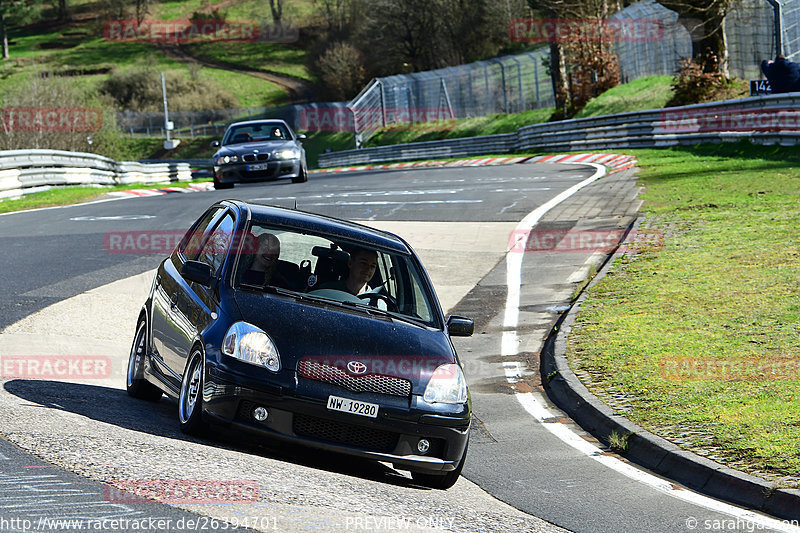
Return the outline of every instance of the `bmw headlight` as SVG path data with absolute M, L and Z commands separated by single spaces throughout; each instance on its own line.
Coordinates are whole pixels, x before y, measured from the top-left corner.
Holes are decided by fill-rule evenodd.
M 225 155 L 217 158 L 217 163 L 219 164 L 223 164 L 236 163 L 240 160 L 239 159 L 237 155 Z
M 281 367 L 280 356 L 274 343 L 264 331 L 251 324 L 244 322 L 237 322 L 230 327 L 225 336 L 222 345 L 222 352 L 226 355 L 257 366 L 262 366 L 274 372 L 278 372 Z
M 300 151 L 296 148 L 286 148 L 288 149 L 283 149 L 275 151 L 274 154 L 275 158 L 284 160 L 289 159 L 295 159 L 300 157 Z
M 428 403 L 461 404 L 467 402 L 467 388 L 466 381 L 460 366 L 456 364 L 445 364 L 439 366 L 433 374 L 424 392 L 423 399 Z

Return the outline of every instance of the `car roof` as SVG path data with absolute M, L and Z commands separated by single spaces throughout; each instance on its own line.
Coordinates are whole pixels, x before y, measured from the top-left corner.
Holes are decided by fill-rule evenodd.
M 277 124 L 289 127 L 287 122 L 281 119 L 260 119 L 258 120 L 251 120 L 233 123 L 228 126 L 228 129 L 235 126 L 247 125 L 256 124 Z
M 396 235 L 359 224 L 318 214 L 283 207 L 251 203 L 235 200 L 229 200 L 222 202 L 236 208 L 244 215 L 248 209 L 254 222 L 285 227 L 297 230 L 307 231 L 328 237 L 332 240 L 343 239 L 404 254 L 412 253 L 405 241 Z

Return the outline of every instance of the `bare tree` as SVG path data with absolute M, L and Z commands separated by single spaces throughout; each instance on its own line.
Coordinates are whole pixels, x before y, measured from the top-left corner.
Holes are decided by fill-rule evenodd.
M 137 22 L 139 24 L 141 24 L 149 11 L 150 4 L 150 0 L 135 0 L 135 10 Z
M 270 8 L 272 16 L 273 24 L 278 27 L 282 27 L 283 7 L 283 0 L 269 0 Z
M 692 36 L 693 44 L 693 58 L 707 65 L 714 65 L 725 78 L 729 77 L 727 39 L 725 34 L 724 21 L 732 6 L 732 0 L 662 0 L 661 4 L 679 14 L 679 20 L 685 25 Z M 703 58 L 709 55 L 714 56 L 714 61 L 707 61 Z
M 611 12 L 619 9 L 619 3 L 607 0 L 527 0 L 530 8 L 544 18 L 551 19 L 605 19 Z M 571 116 L 574 111 L 571 99 L 569 74 L 570 63 L 564 41 L 555 38 L 549 40 L 550 48 L 550 60 L 549 69 L 552 81 L 557 116 L 562 117 Z M 598 53 L 604 53 L 602 41 L 598 43 Z M 581 49 L 577 55 L 585 57 L 585 51 Z
M 503 14 L 505 6 L 491 0 L 373 0 L 364 22 L 354 43 L 367 55 L 369 65 L 376 74 L 387 75 L 399 72 L 419 71 L 455 65 L 494 55 L 507 40 L 507 22 Z
M 26 22 L 30 17 L 34 10 L 35 6 L 33 0 L 0 0 L 0 41 L 2 41 L 2 60 L 6 60 L 10 58 L 8 37 L 8 28 L 10 24 L 18 24 Z

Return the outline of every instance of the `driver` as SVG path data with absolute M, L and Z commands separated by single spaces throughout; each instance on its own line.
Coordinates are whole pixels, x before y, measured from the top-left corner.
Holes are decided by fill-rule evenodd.
M 363 248 L 356 248 L 351 252 L 348 262 L 349 273 L 346 279 L 331 283 L 325 288 L 329 288 L 348 292 L 354 295 L 361 294 L 370 290 L 368 283 L 372 278 L 377 267 L 378 255 L 376 251 Z

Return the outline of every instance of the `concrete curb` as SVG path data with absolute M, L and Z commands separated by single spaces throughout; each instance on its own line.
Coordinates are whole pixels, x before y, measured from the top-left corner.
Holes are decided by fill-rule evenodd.
M 628 450 L 623 456 L 631 461 L 693 489 L 719 499 L 788 520 L 800 520 L 800 490 L 778 489 L 774 483 L 730 468 L 685 450 L 618 415 L 584 386 L 570 368 L 566 356 L 566 343 L 576 316 L 586 296 L 585 289 L 574 304 L 561 317 L 549 334 L 541 353 L 541 373 L 548 396 L 574 420 L 581 426 L 607 444 L 612 431 L 622 436 L 628 435 Z M 607 261 L 588 287 L 598 283 L 611 269 L 615 260 L 625 252 L 623 244 Z M 636 230 L 641 222 L 641 217 L 628 229 L 628 234 Z

